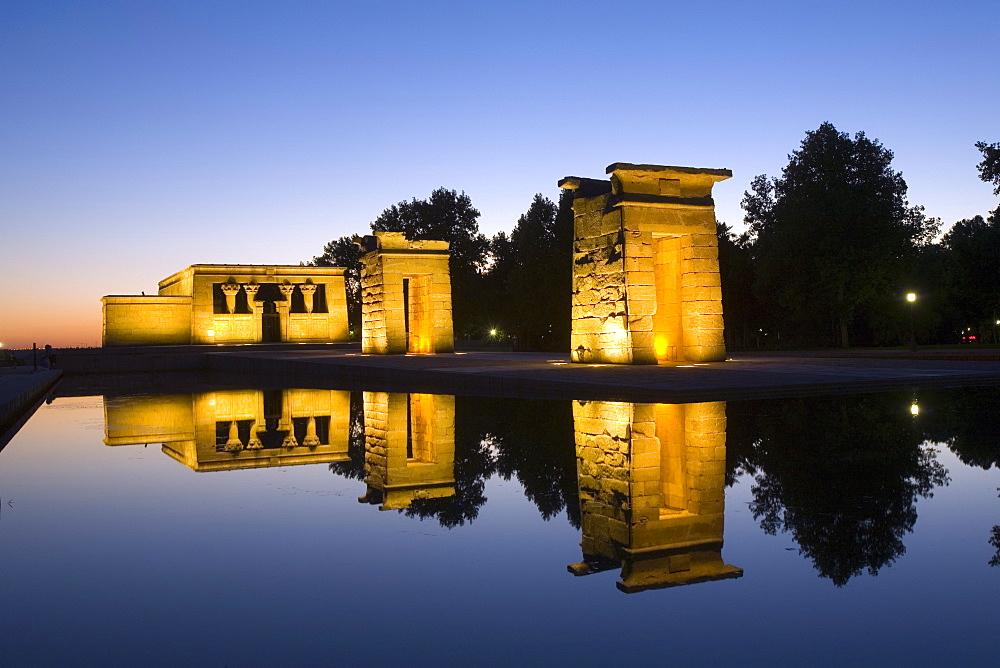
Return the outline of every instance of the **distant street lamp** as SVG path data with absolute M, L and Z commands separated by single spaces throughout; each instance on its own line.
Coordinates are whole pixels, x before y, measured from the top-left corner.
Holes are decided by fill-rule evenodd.
M 905 296 L 910 305 L 910 352 L 916 352 L 915 330 L 914 319 L 914 306 L 917 296 L 915 293 L 910 292 Z

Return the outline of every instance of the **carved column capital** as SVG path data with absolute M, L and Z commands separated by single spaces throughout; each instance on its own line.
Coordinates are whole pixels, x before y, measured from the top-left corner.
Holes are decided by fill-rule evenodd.
M 314 305 L 314 295 L 317 289 L 317 285 L 312 283 L 308 283 L 304 284 L 300 284 L 299 288 L 303 296 L 305 309 L 307 313 L 312 313 Z

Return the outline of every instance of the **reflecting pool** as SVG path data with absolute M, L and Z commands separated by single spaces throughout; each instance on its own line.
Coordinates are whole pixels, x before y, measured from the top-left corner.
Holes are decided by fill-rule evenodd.
M 304 388 L 226 389 L 58 398 L 41 409 L 0 453 L 0 599 L 4 606 L 3 664 L 201 664 L 543 663 L 596 665 L 631 661 L 802 665 L 996 663 L 992 616 L 1000 596 L 1000 388 L 982 387 L 772 400 L 657 404 L 614 401 L 540 401 Z

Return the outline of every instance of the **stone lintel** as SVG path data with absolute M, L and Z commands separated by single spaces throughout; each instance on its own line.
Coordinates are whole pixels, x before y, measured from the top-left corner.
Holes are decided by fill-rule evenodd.
M 610 174 L 621 171 L 672 173 L 679 175 L 703 175 L 713 177 L 713 181 L 721 181 L 732 177 L 732 171 L 728 169 L 701 168 L 691 167 L 644 164 L 622 163 L 613 163 L 606 168 L 606 173 Z M 662 178 L 669 178 L 666 175 Z
M 438 240 L 408 240 L 404 233 L 391 231 L 377 231 L 372 234 L 363 238 L 363 248 L 367 251 L 379 249 L 384 250 L 400 251 L 447 252 L 449 248 L 449 242 Z
M 569 176 L 562 179 L 558 182 L 558 186 L 563 189 L 574 190 L 574 197 L 594 197 L 611 193 L 611 182 L 608 180 Z

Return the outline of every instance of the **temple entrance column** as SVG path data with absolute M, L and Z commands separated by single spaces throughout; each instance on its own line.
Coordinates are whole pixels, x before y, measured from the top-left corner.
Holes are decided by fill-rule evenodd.
M 369 354 L 440 353 L 454 350 L 448 241 L 410 241 L 400 232 L 377 232 L 357 241 L 365 253 L 362 258 L 362 351 Z
M 714 183 L 732 177 L 731 170 L 617 163 L 608 166 L 609 181 L 567 176 L 559 186 L 573 191 L 574 231 L 573 300 L 571 358 L 574 362 L 641 364 L 724 361 L 725 350 L 714 202 L 711 196 Z
M 261 317 L 263 310 L 263 306 L 262 302 L 257 301 L 256 297 L 260 286 L 255 283 L 249 283 L 242 286 L 247 295 L 247 300 L 253 316 L 252 321 L 252 340 L 256 343 L 262 341 L 261 327 L 262 329 Z
M 287 282 L 278 286 L 281 292 L 284 297 L 283 301 L 275 301 L 276 310 L 279 316 L 280 336 L 280 341 L 289 341 L 289 316 L 292 300 L 292 295 L 296 286 Z

